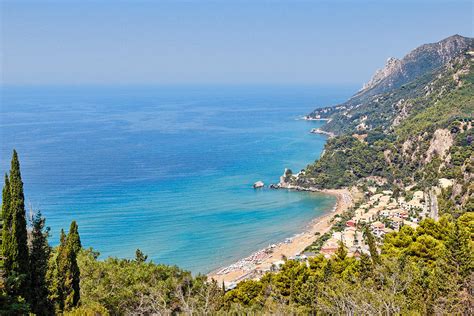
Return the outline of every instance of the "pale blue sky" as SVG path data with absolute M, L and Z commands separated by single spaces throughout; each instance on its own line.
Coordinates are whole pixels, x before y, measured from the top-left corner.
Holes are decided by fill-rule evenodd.
M 456 33 L 466 36 L 473 36 L 473 6 L 471 1 L 315 1 L 104 1 L 46 1 L 2 0 L 1 5 L 1 78 L 3 84 L 150 84 L 173 83 L 267 83 L 290 84 L 348 83 L 362 84 L 391 56 L 400 57 L 420 44 L 436 41 Z

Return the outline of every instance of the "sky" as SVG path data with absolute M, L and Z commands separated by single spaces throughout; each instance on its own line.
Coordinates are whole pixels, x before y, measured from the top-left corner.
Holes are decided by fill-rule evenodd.
M 1 85 L 94 84 L 362 84 L 370 79 L 375 70 L 382 67 L 389 56 L 401 58 L 412 49 L 424 43 L 435 42 L 454 34 L 473 37 L 473 2 L 452 0 L 410 1 L 337 1 L 204 1 L 162 1 L 72 0 L 50 1 L 0 0 L 0 19 Z

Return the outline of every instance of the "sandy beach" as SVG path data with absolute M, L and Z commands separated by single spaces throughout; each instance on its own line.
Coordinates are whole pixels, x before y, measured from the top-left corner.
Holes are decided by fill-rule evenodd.
M 308 246 L 317 239 L 316 233 L 325 234 L 331 227 L 330 219 L 335 215 L 343 213 L 346 210 L 353 204 L 353 198 L 350 192 L 346 189 L 341 189 L 337 190 L 323 190 L 319 192 L 336 196 L 337 200 L 336 204 L 333 210 L 312 220 L 304 231 L 282 242 L 270 246 L 254 253 L 248 257 L 244 258 L 229 266 L 220 268 L 208 274 L 209 279 L 213 279 L 220 283 L 224 282 L 228 284 L 241 281 L 241 280 L 257 278 L 270 269 L 275 262 L 281 261 L 283 256 L 290 257 L 300 254 Z

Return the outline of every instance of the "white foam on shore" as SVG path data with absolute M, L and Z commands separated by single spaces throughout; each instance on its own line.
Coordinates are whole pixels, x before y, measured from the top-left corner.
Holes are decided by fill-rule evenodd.
M 304 232 L 297 233 L 287 238 L 283 241 L 269 246 L 259 250 L 253 253 L 249 256 L 238 261 L 230 265 L 217 270 L 216 275 L 223 275 L 237 270 L 241 270 L 249 272 L 255 269 L 255 267 L 270 256 L 273 248 L 278 248 L 284 244 L 288 244 L 292 243 L 294 239 L 304 235 L 310 231 L 311 227 L 315 225 L 320 219 L 320 217 L 316 217 L 309 222 L 305 227 Z M 332 208 L 331 212 L 336 212 L 337 204 Z
M 224 275 L 234 271 L 241 270 L 246 271 L 245 275 L 248 275 L 251 271 L 255 270 L 256 266 L 266 259 L 271 255 L 273 248 L 277 248 L 284 244 L 292 243 L 294 239 L 310 232 L 311 228 L 320 221 L 323 216 L 328 214 L 324 214 L 313 219 L 307 224 L 302 232 L 294 234 L 293 236 L 287 238 L 282 242 L 277 243 L 257 251 L 253 253 L 249 256 L 245 258 L 241 259 L 236 262 L 232 264 L 219 269 L 213 274 L 220 275 Z M 337 211 L 338 205 L 337 201 L 330 211 L 331 214 Z M 341 197 L 344 201 L 348 198 L 343 193 Z M 322 191 L 314 189 L 314 191 L 325 193 Z M 242 275 L 239 279 L 243 279 Z M 307 191 L 312 191 L 311 188 Z

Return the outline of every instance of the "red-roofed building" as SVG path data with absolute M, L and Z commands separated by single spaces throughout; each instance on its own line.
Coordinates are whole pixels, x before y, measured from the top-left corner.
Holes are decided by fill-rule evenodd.
M 349 227 L 356 227 L 356 223 L 355 221 L 351 219 L 352 220 L 349 220 L 346 222 L 346 226 Z

